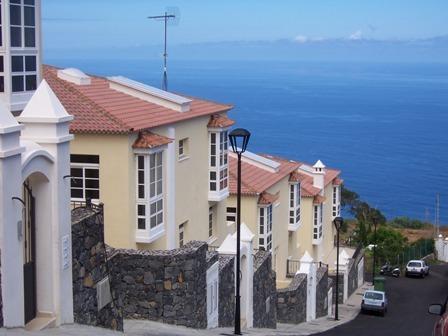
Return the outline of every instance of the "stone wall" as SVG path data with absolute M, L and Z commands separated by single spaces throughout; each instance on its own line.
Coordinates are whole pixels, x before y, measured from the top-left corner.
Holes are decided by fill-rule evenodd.
M 207 328 L 206 282 L 207 260 L 207 244 L 203 242 L 192 241 L 180 249 L 168 250 L 112 250 L 110 257 L 113 286 L 117 292 L 119 301 L 124 306 L 123 315 L 127 318 L 152 320 L 195 328 Z M 209 263 L 215 257 L 210 254 Z
M 256 253 L 254 263 L 253 288 L 253 328 L 276 328 L 277 315 L 276 298 L 276 276 L 271 266 L 272 258 L 271 253 L 261 250 Z
M 235 256 L 219 255 L 219 327 L 234 327 L 235 311 Z
M 355 292 L 358 287 L 358 277 L 359 263 L 363 261 L 364 254 L 362 250 L 355 256 L 355 259 L 350 259 L 350 262 L 348 268 L 348 297 L 349 297 Z
M 97 283 L 107 277 L 109 272 L 103 240 L 104 228 L 102 218 L 102 208 L 78 208 L 72 211 L 72 256 L 73 290 L 74 318 L 76 323 L 103 327 L 123 331 L 123 318 L 121 308 L 114 299 L 115 294 L 111 285 L 111 291 L 112 301 L 108 304 L 98 311 L 97 290 Z
M 341 304 L 343 303 L 344 281 L 344 277 L 343 273 L 340 272 L 339 277 L 339 281 L 338 285 L 339 289 L 339 298 L 338 302 Z M 333 303 L 337 302 L 336 301 L 336 272 L 333 272 L 328 275 L 331 279 L 332 280 L 333 294 Z
M 317 278 L 316 299 L 316 318 L 322 317 L 328 315 L 328 289 L 329 291 L 328 282 L 328 268 L 324 267 L 319 267 L 316 273 Z
M 307 274 L 296 274 L 290 285 L 286 288 L 277 290 L 277 321 L 281 323 L 285 323 L 298 324 L 306 321 L 306 307 L 307 285 Z

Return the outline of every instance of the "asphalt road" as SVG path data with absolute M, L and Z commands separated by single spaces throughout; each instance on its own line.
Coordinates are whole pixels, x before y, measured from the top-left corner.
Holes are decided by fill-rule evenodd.
M 395 278 L 387 277 L 386 286 L 386 290 L 389 301 L 388 311 L 385 317 L 371 314 L 360 314 L 355 320 L 318 335 L 323 336 L 343 335 L 346 336 L 368 336 L 372 335 L 391 336 L 403 335 L 410 336 L 421 336 L 432 335 L 432 328 L 438 317 L 427 313 L 428 305 L 432 303 L 442 303 L 448 295 L 448 265 L 438 266 L 431 266 L 430 275 L 424 279 L 416 278 L 406 278 L 403 276 L 397 279 Z

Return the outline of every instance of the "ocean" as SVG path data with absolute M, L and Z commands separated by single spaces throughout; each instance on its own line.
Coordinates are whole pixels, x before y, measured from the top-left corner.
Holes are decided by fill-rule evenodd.
M 313 163 L 319 159 L 329 167 L 341 169 L 346 186 L 357 193 L 372 206 L 379 208 L 387 217 L 406 216 L 434 222 L 436 193 L 440 193 L 440 222 L 448 225 L 448 64 L 327 63 L 267 61 L 189 61 L 169 60 L 169 90 L 194 96 L 226 103 L 231 103 L 235 106 L 229 116 L 237 121 L 238 126 L 246 128 L 252 133 L 248 150 L 259 153 L 267 153 L 305 162 Z M 48 64 L 64 67 L 77 67 L 86 72 L 99 75 L 122 75 L 159 87 L 161 83 L 161 61 L 127 60 L 84 60 L 48 59 Z

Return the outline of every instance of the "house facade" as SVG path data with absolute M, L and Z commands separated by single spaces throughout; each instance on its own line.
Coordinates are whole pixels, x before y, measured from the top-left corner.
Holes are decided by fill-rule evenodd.
M 286 287 L 290 282 L 290 276 L 295 274 L 298 269 L 299 261 L 306 253 L 316 262 L 330 263 L 331 255 L 334 251 L 334 238 L 335 232 L 332 219 L 340 215 L 340 186 L 343 181 L 338 178 L 340 171 L 326 168 L 320 160 L 313 166 L 294 161 L 266 155 L 262 155 L 246 152 L 242 158 L 242 198 L 241 221 L 255 234 L 254 248 L 262 249 L 272 252 L 272 266 L 277 274 L 277 287 Z M 236 211 L 237 176 L 236 157 L 231 153 L 230 160 L 230 195 L 227 205 L 226 216 L 227 226 L 231 231 L 235 231 Z
M 147 249 L 170 249 L 178 247 L 193 239 L 213 243 L 221 234 L 220 230 L 225 227 L 225 203 L 228 196 L 228 128 L 234 124 L 226 115 L 232 106 L 173 94 L 121 77 L 104 78 L 87 75 L 76 69 L 60 69 L 47 66 L 43 69 L 45 78 L 61 100 L 66 109 L 76 118 L 70 129 L 75 136 L 71 149 L 71 198 L 73 202 L 83 202 L 88 198 L 105 204 L 106 242 L 113 247 Z

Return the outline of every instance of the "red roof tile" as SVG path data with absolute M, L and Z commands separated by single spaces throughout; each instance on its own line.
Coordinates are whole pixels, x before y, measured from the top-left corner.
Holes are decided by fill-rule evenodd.
M 258 204 L 263 205 L 267 205 L 272 204 L 276 201 L 277 201 L 279 197 L 279 193 L 277 193 L 274 195 L 266 192 L 262 192 L 259 197 Z
M 313 204 L 320 204 L 324 202 L 326 198 L 322 196 L 318 195 L 317 195 L 314 197 Z
M 279 171 L 273 172 L 259 167 L 247 162 L 243 158 L 242 165 L 242 184 L 241 182 L 242 195 L 251 195 L 253 196 L 258 195 L 265 191 L 276 183 L 287 176 L 299 167 L 299 163 L 290 161 L 270 158 L 280 163 Z M 229 156 L 229 192 L 232 194 L 236 194 L 237 190 L 237 160 L 233 154 Z
M 174 123 L 202 116 L 217 114 L 230 110 L 233 106 L 192 98 L 190 111 L 180 112 L 152 103 L 137 98 L 110 88 L 109 82 L 106 78 L 91 76 L 91 85 L 79 85 L 60 79 L 57 75 L 58 68 L 45 65 L 43 69 L 44 77 L 68 112 L 76 118 L 71 124 L 71 133 L 126 133 L 148 129 L 155 127 Z
M 343 179 L 337 177 L 337 179 L 336 177 L 333 181 L 333 185 L 342 185 L 343 183 Z
M 232 126 L 236 122 L 233 120 L 224 115 L 222 115 L 216 114 L 211 116 L 208 125 L 209 128 L 226 128 Z
M 160 135 L 148 131 L 144 131 L 139 133 L 138 137 L 134 143 L 132 147 L 134 148 L 147 149 L 153 148 L 161 146 L 166 145 L 172 142 L 173 140 L 164 136 Z

